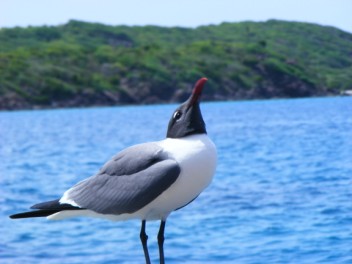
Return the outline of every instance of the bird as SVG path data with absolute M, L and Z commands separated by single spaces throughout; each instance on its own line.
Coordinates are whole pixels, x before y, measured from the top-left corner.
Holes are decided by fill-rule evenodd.
M 59 220 L 71 217 L 87 216 L 103 218 L 114 221 L 137 219 L 141 221 L 140 237 L 146 264 L 150 264 L 150 258 L 147 243 L 148 237 L 146 233 L 146 221 L 161 221 L 157 236 L 159 253 L 159 260 L 161 264 L 165 264 L 164 247 L 164 234 L 167 217 L 173 212 L 184 207 L 197 198 L 200 194 L 211 182 L 215 173 L 217 162 L 217 151 L 215 145 L 208 136 L 200 108 L 199 103 L 203 88 L 208 78 L 202 78 L 197 81 L 189 98 L 174 111 L 169 121 L 165 140 L 143 143 L 131 146 L 119 152 L 106 162 L 96 174 L 79 182 L 69 189 L 58 199 L 33 205 L 30 211 L 11 215 L 10 218 L 14 219 L 36 217 L 45 217 L 50 220 Z

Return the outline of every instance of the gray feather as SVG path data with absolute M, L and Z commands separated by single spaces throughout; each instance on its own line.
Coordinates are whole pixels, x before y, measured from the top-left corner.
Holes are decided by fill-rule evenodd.
M 104 165 L 98 174 L 83 181 L 74 186 L 68 193 L 68 197 L 74 201 L 80 206 L 102 214 L 114 214 L 133 213 L 146 205 L 152 201 L 168 188 L 171 184 L 175 182 L 180 172 L 180 168 L 176 161 L 162 156 L 162 149 L 157 145 L 153 143 L 145 143 L 127 148 L 116 155 L 108 162 Z
M 153 143 L 145 143 L 141 144 L 135 145 L 125 149 L 117 154 L 109 161 L 104 165 L 100 171 L 101 174 L 108 174 L 113 176 L 128 175 L 138 172 L 145 169 L 159 160 L 162 159 L 161 153 L 163 149 L 157 145 Z

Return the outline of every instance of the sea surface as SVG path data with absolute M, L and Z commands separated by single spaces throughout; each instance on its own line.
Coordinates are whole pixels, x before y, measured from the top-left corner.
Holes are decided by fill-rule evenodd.
M 204 103 L 201 106 L 209 135 L 216 144 L 218 152 L 218 167 L 212 184 L 192 203 L 186 207 L 171 214 L 166 225 L 165 255 L 167 263 L 337 263 L 352 263 L 352 97 L 338 97 L 332 98 Z M 44 218 L 12 220 L 7 217 L 11 214 L 24 211 L 35 203 L 58 198 L 75 183 L 93 174 L 113 155 L 124 148 L 137 143 L 164 139 L 168 121 L 176 105 L 142 106 L 0 112 L 0 263 L 58 263 L 62 264 L 87 263 L 144 263 L 144 258 L 139 239 L 140 221 L 110 222 L 102 219 L 76 218 L 59 221 L 49 221 Z M 148 240 L 152 262 L 158 264 L 158 252 L 156 238 L 159 222 L 147 222 Z

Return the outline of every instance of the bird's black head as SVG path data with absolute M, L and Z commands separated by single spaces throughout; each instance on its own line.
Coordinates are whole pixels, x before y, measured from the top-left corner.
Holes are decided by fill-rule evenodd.
M 205 134 L 206 132 L 205 124 L 203 120 L 199 105 L 199 98 L 202 92 L 203 87 L 207 79 L 202 77 L 196 84 L 191 95 L 188 100 L 177 108 L 173 114 L 169 122 L 167 134 L 167 138 L 181 138 L 189 135 L 198 134 Z

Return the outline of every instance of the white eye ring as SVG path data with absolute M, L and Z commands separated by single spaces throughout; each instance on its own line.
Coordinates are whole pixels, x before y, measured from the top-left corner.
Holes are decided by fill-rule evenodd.
M 179 120 L 182 115 L 183 114 L 179 111 L 176 111 L 173 116 L 174 119 Z

